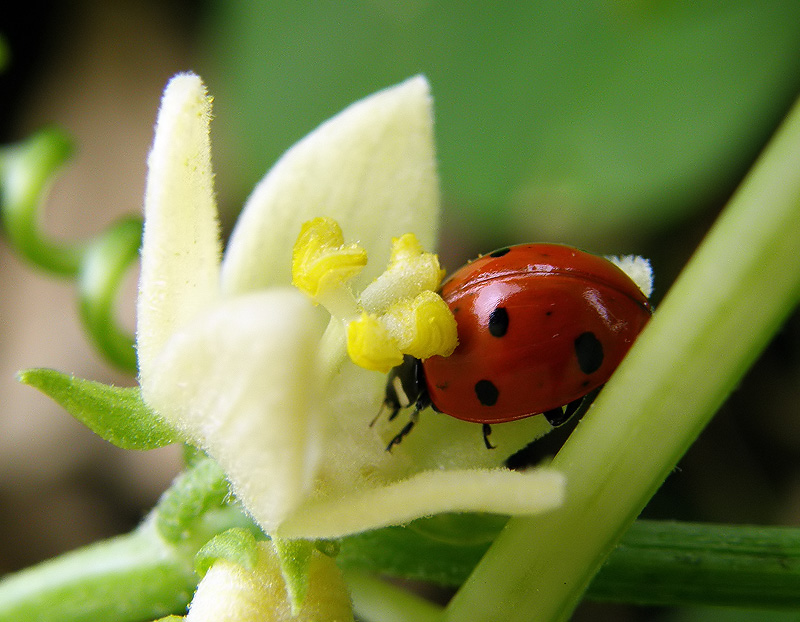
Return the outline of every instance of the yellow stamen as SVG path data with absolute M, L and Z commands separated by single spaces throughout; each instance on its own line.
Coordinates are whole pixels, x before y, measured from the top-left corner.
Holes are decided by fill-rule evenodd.
M 401 301 L 392 306 L 383 317 L 383 322 L 403 353 L 412 355 L 416 358 L 423 359 L 436 355 L 449 356 L 458 344 L 456 321 L 448 306 L 440 296 L 434 292 L 425 290 L 412 300 Z
M 373 313 L 382 313 L 398 300 L 412 299 L 424 290 L 437 291 L 445 272 L 441 269 L 437 255 L 423 251 L 416 237 L 410 232 L 398 238 L 394 238 L 389 264 L 386 270 L 364 289 L 359 300 L 364 309 Z
M 367 252 L 356 243 L 346 244 L 340 227 L 333 219 L 320 217 L 304 223 L 294 247 L 292 262 L 292 281 L 294 285 L 317 301 L 321 295 L 341 287 L 347 281 L 360 272 L 367 262 Z
M 356 244 L 345 244 L 343 234 L 337 222 L 329 218 L 317 218 L 303 224 L 294 248 L 292 269 L 293 283 L 347 326 L 347 352 L 352 361 L 361 367 L 385 373 L 402 362 L 404 353 L 422 359 L 436 355 L 449 356 L 458 344 L 455 319 L 443 299 L 436 292 L 444 275 L 436 255 L 423 250 L 416 237 L 411 232 L 393 240 L 388 268 L 366 287 L 357 301 L 345 283 L 363 268 L 367 259 L 366 251 Z
M 384 325 L 375 314 L 362 313 L 361 317 L 349 323 L 347 334 L 347 348 L 348 354 L 352 361 L 363 368 L 387 373 L 392 368 L 402 363 L 403 359 L 403 353 L 399 348 L 397 342 L 389 333 Z

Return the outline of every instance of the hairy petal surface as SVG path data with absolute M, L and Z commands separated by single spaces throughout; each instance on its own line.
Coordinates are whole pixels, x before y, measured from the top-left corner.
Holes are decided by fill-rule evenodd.
M 353 491 L 345 498 L 312 498 L 305 503 L 279 527 L 278 534 L 285 537 L 328 538 L 408 522 L 414 519 L 443 512 L 486 512 L 515 515 L 541 513 L 558 507 L 563 501 L 565 481 L 560 473 L 545 468 L 522 473 L 502 469 L 490 470 L 471 470 L 428 471 L 388 484 Z
M 154 373 L 145 395 L 147 402 L 194 443 L 208 451 L 224 470 L 240 500 L 267 531 L 271 530 L 309 494 L 327 432 L 321 408 L 322 392 L 315 356 L 321 332 L 317 314 L 304 295 L 294 289 L 282 288 L 239 297 L 220 304 L 171 337 L 154 366 Z
M 384 269 L 389 257 L 389 239 L 413 232 L 424 248 L 435 248 L 439 210 L 439 191 L 434 152 L 431 100 L 427 81 L 422 77 L 415 77 L 355 103 L 322 125 L 286 152 L 254 190 L 234 230 L 223 264 L 223 288 L 228 295 L 264 287 L 289 284 L 292 248 L 303 223 L 321 215 L 333 218 L 341 225 L 346 239 L 354 239 L 369 252 L 369 263 L 358 279 L 363 287 Z
M 144 388 L 152 380 L 152 363 L 171 335 L 204 310 L 218 298 L 220 249 L 209 140 L 210 100 L 199 77 L 192 74 L 179 74 L 170 81 L 164 93 L 156 127 L 154 142 L 148 160 L 148 173 L 144 203 L 145 224 L 143 238 L 141 271 L 137 309 L 137 347 L 141 383 Z

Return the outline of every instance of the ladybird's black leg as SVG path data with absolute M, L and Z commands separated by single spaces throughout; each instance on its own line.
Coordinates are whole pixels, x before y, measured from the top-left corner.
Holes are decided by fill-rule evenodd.
M 564 407 L 564 415 L 565 421 L 571 418 L 574 414 L 578 412 L 585 401 L 585 396 L 572 401 Z
M 567 409 L 577 402 L 574 410 L 570 413 L 569 417 L 575 417 L 579 419 L 585 414 L 602 388 L 602 385 L 596 388 L 579 400 L 576 400 L 568 405 Z
M 484 443 L 487 449 L 492 449 L 497 448 L 489 442 L 489 438 L 491 431 L 491 424 L 483 423 L 482 426 L 483 435 Z
M 582 397 L 572 401 L 565 406 L 548 411 L 543 413 L 548 422 L 553 426 L 557 427 L 574 417 L 580 418 L 584 415 L 592 403 L 602 387 L 601 386 Z
M 385 450 L 391 452 L 393 446 L 397 445 L 402 441 L 404 437 L 408 435 L 418 421 L 420 412 L 419 408 L 416 408 L 411 414 L 408 422 L 394 438 L 390 441 Z
M 557 427 L 565 422 L 569 417 L 565 415 L 563 406 L 546 411 L 543 414 L 546 419 L 553 427 Z
M 388 411 L 388 421 L 393 421 L 401 410 L 411 405 L 408 397 L 403 387 L 403 379 L 401 374 L 407 374 L 402 367 L 397 367 L 392 369 L 388 375 L 385 389 L 384 400 L 377 414 L 370 424 L 371 428 L 385 411 Z
M 389 420 L 390 420 L 397 416 L 398 411 L 399 413 L 399 408 L 397 408 L 393 405 L 389 404 L 388 400 L 384 400 L 378 412 L 371 422 L 370 421 L 369 427 L 373 427 L 377 421 L 381 416 L 384 412 L 389 411 Z
M 370 423 L 370 427 L 373 427 L 382 414 L 388 411 L 389 415 L 387 420 L 392 421 L 403 407 L 401 404 L 394 391 L 387 385 L 387 388 L 384 400 L 377 414 Z

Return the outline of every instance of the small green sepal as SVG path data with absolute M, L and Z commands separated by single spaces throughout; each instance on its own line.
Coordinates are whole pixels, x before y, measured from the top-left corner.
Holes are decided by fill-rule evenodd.
M 285 581 L 294 616 L 298 613 L 304 601 L 309 589 L 309 573 L 312 555 L 316 547 L 315 541 L 277 538 L 272 537 L 273 543 L 280 561 L 282 574 Z
M 340 540 L 316 540 L 314 543 L 315 549 L 328 557 L 335 558 L 337 557 L 341 548 Z
M 223 471 L 213 459 L 208 458 L 198 461 L 177 476 L 170 488 L 165 491 L 155 508 L 155 518 L 158 531 L 169 543 L 177 544 L 190 541 L 195 531 L 194 526 L 207 512 L 226 506 L 232 499 L 228 482 Z
M 251 531 L 245 528 L 235 527 L 215 536 L 204 545 L 197 553 L 194 561 L 196 573 L 202 578 L 213 564 L 220 559 L 239 565 L 248 570 L 254 570 L 258 561 L 258 551 L 257 540 Z
M 139 388 L 121 388 L 79 378 L 50 369 L 32 369 L 22 371 L 17 375 L 20 382 L 37 389 L 52 399 L 102 438 L 123 449 L 146 450 L 158 448 L 180 441 L 180 436 L 143 402 Z

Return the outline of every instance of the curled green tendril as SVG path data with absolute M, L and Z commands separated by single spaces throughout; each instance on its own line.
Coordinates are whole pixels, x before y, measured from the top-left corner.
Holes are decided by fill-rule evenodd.
M 77 280 L 81 318 L 94 344 L 109 361 L 128 372 L 137 370 L 133 335 L 119 326 L 114 317 L 114 302 L 126 271 L 137 258 L 141 239 L 141 218 L 128 216 L 91 240 L 75 243 L 60 242 L 49 237 L 41 228 L 41 212 L 51 181 L 72 154 L 72 142 L 62 130 L 51 128 L 39 132 L 27 140 L 0 150 L 0 211 L 2 222 L 12 248 L 22 257 L 34 265 L 52 274 Z

